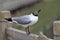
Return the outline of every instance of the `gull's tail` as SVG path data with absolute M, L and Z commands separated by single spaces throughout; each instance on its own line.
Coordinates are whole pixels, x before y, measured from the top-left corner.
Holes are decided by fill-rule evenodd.
M 4 19 L 10 22 L 8 23 L 18 23 L 14 20 L 18 17 L 13 17 L 15 18 L 6 18 Z
M 12 22 L 12 18 L 6 18 L 4 19 L 10 22 Z
M 9 21 L 9 23 L 12 23 L 12 18 L 5 18 L 5 20 Z

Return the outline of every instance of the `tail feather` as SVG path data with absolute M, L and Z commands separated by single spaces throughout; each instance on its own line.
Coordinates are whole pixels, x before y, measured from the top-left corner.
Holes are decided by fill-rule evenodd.
M 12 22 L 12 18 L 6 18 L 4 19 L 10 22 Z

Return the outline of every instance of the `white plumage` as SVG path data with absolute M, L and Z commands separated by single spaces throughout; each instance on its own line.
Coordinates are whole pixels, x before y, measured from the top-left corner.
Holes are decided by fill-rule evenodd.
M 16 17 L 12 18 L 12 22 L 14 22 L 18 24 L 19 25 L 24 26 L 22 27 L 27 27 L 32 25 L 36 23 L 37 23 L 38 19 L 38 16 L 34 16 L 31 12 L 31 14 L 18 17 Z

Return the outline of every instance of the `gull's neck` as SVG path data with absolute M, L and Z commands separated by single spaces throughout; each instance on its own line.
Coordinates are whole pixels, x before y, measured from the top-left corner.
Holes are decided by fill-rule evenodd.
M 32 13 L 30 14 L 33 16 L 39 16 Z

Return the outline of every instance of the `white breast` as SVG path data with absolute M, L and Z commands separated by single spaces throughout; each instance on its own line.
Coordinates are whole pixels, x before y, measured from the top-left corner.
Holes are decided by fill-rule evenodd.
M 25 25 L 21 25 L 24 27 L 27 27 L 36 23 L 37 23 L 38 19 L 38 16 L 35 16 L 31 14 L 30 16 L 29 14 L 29 17 L 31 21 L 31 23 Z
M 32 25 L 36 23 L 37 23 L 38 19 L 38 16 L 31 15 L 30 17 L 31 21 L 32 22 L 28 25 Z

